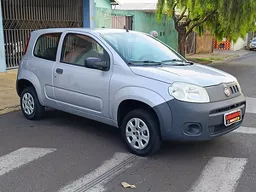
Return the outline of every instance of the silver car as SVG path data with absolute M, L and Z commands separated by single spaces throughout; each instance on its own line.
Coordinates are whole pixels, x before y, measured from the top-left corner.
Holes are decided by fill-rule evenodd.
M 240 127 L 245 116 L 246 102 L 240 86 L 236 78 L 222 71 L 209 67 L 189 62 L 176 52 L 165 44 L 151 36 L 143 33 L 118 29 L 85 29 L 74 28 L 58 29 L 45 29 L 32 32 L 25 50 L 25 54 L 20 64 L 17 80 L 17 92 L 20 97 L 20 103 L 22 111 L 25 117 L 31 120 L 42 118 L 46 107 L 53 108 L 120 128 L 124 140 L 131 152 L 140 156 L 146 156 L 151 155 L 158 151 L 163 141 L 175 140 L 180 141 L 196 141 L 209 140 L 228 133 Z
M 250 50 L 255 50 L 256 48 L 256 37 L 252 39 L 250 43 L 250 47 L 249 45 Z

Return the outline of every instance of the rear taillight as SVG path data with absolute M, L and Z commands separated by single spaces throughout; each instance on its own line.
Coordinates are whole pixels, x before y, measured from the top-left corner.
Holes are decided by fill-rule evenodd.
M 29 43 L 30 39 L 30 36 L 29 36 L 26 43 L 24 50 L 24 54 L 23 52 L 24 56 L 26 54 Z

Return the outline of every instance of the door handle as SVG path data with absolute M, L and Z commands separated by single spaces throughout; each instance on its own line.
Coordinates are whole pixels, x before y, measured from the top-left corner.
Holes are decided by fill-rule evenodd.
M 63 73 L 63 69 L 57 68 L 56 71 L 57 74 L 62 74 Z

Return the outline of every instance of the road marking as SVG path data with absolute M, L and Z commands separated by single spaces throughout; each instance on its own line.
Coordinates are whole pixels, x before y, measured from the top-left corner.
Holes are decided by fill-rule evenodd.
M 246 97 L 246 104 L 247 102 L 246 107 L 246 113 L 256 113 L 256 98 Z
M 41 148 L 21 148 L 17 150 L 1 157 L 0 158 L 0 176 L 1 176 L 13 170 L 29 163 L 37 159 L 55 151 L 57 149 Z
M 59 192 L 71 192 L 69 191 L 76 192 L 102 192 L 105 190 L 104 185 L 105 184 L 110 181 L 113 177 L 119 174 L 127 169 L 131 166 L 134 161 L 138 161 L 138 157 L 135 156 L 130 154 L 120 153 L 116 153 L 113 158 L 109 160 L 104 162 L 102 165 L 90 173 L 75 181 L 59 190 Z
M 234 133 L 249 134 L 256 134 L 256 128 L 248 127 L 241 127 L 239 128 L 232 132 L 234 132 Z
M 238 181 L 240 178 L 243 172 L 245 166 L 247 162 L 247 159 L 243 158 L 235 158 L 217 157 L 213 157 L 208 163 L 197 181 L 192 188 L 191 192 L 234 192 L 238 183 Z

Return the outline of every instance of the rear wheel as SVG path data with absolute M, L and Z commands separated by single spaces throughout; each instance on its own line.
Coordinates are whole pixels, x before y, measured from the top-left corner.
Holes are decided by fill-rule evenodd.
M 21 111 L 22 109 L 23 114 L 26 118 L 30 120 L 34 120 L 42 118 L 44 114 L 45 109 L 40 103 L 37 96 L 35 89 L 32 87 L 26 87 L 22 92 L 20 99 Z
M 151 155 L 155 153 L 159 150 L 161 145 L 161 141 L 158 122 L 157 120 L 152 113 L 146 110 L 141 109 L 137 109 L 128 113 L 125 117 L 123 121 L 121 126 L 122 132 L 123 137 L 130 151 L 135 154 L 141 156 L 146 156 Z

